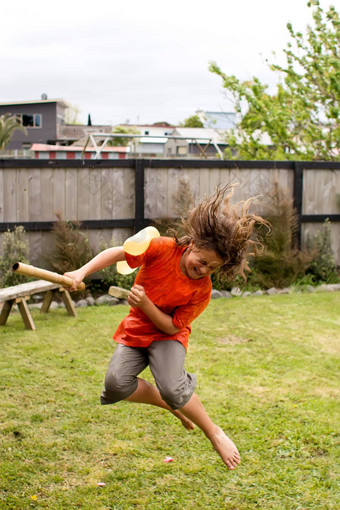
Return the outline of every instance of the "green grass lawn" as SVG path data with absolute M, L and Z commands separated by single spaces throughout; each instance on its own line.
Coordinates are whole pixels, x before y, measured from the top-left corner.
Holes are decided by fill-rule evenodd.
M 128 311 L 126 306 L 78 309 L 79 319 L 68 317 L 62 308 L 45 316 L 33 313 L 37 331 L 25 331 L 19 314 L 12 314 L 6 326 L 0 329 L 0 463 L 0 509 L 81 509 L 85 510 L 128 509 L 278 509 L 339 509 L 338 481 L 339 381 L 340 293 L 297 294 L 214 300 L 194 323 L 187 359 L 187 369 L 198 374 L 197 392 L 214 421 L 223 427 L 237 445 L 242 456 L 242 464 L 234 471 L 228 471 L 200 430 L 186 431 L 170 413 L 157 408 L 124 402 L 111 406 L 100 406 L 99 399 L 106 370 L 115 344 L 111 339 L 113 331 Z M 167 455 L 175 459 L 170 463 L 163 463 Z M 152 381 L 148 369 L 143 375 Z

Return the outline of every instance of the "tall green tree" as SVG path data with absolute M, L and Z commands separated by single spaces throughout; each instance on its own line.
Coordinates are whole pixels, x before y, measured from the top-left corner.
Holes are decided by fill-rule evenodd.
M 193 115 L 184 120 L 184 122 L 179 125 L 183 127 L 194 128 L 203 128 L 204 126 L 203 122 L 201 120 L 198 115 Z
M 4 150 L 10 141 L 14 132 L 17 130 L 19 130 L 26 134 L 26 130 L 21 124 L 17 117 L 9 114 L 4 115 L 0 116 L 0 150 Z
M 255 77 L 250 81 L 240 81 L 234 76 L 225 75 L 215 62 L 210 63 L 209 70 L 222 78 L 224 87 L 228 92 L 233 100 L 239 119 L 238 127 L 227 135 L 228 151 L 226 157 L 244 159 L 309 160 L 340 160 L 340 125 L 339 121 L 340 103 L 340 25 L 339 14 L 332 5 L 325 12 L 317 0 L 310 0 L 307 4 L 312 10 L 313 24 L 307 26 L 306 33 L 295 32 L 291 23 L 286 25 L 292 40 L 284 50 L 286 65 L 269 65 L 273 72 L 279 73 L 280 77 L 276 92 L 272 95 L 268 93 L 268 86 L 263 84 Z

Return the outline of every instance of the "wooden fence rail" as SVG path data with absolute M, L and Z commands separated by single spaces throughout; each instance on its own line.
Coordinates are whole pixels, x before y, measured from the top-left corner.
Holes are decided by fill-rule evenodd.
M 31 263 L 46 266 L 53 250 L 53 240 L 50 232 L 58 212 L 65 220 L 78 220 L 96 252 L 113 238 L 118 243 L 156 219 L 176 217 L 177 200 L 180 184 L 184 179 L 188 184 L 188 192 L 198 201 L 200 197 L 213 192 L 218 184 L 229 182 L 241 183 L 234 193 L 236 201 L 259 195 L 265 201 L 265 195 L 276 183 L 288 192 L 293 199 L 299 216 L 299 237 L 303 245 L 309 234 L 315 234 L 328 217 L 331 223 L 332 245 L 337 262 L 340 266 L 340 163 L 336 162 L 226 161 L 178 160 L 149 160 L 145 159 L 64 161 L 58 160 L 12 160 L 0 159 L 0 232 L 13 229 L 15 225 L 24 225 L 30 243 Z

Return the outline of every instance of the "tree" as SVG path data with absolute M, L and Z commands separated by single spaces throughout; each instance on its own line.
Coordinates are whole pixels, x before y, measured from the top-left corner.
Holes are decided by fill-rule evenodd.
M 66 108 L 64 115 L 64 121 L 66 125 L 82 125 L 82 124 L 79 119 L 80 110 L 77 106 L 73 105 L 69 106 L 71 107 Z
M 198 115 L 193 115 L 183 121 L 185 122 L 179 125 L 183 126 L 181 127 L 196 128 L 203 128 L 204 126 L 203 122 L 201 120 Z
M 227 156 L 231 158 L 250 159 L 303 160 L 340 160 L 340 126 L 339 122 L 340 102 L 340 26 L 339 14 L 332 5 L 326 12 L 321 8 L 319 0 L 310 0 L 307 4 L 309 8 L 313 8 L 312 15 L 314 26 L 307 26 L 307 34 L 295 32 L 291 24 L 286 24 L 292 40 L 284 51 L 286 62 L 284 66 L 270 65 L 271 70 L 280 74 L 280 80 L 275 94 L 271 95 L 267 92 L 268 86 L 263 84 L 255 77 L 250 81 L 241 82 L 234 76 L 225 75 L 214 61 L 210 63 L 209 70 L 222 78 L 224 88 L 231 94 L 239 119 L 238 128 L 227 134 L 228 151 Z
M 0 116 L 0 150 L 4 150 L 10 141 L 14 132 L 18 130 L 22 131 L 25 135 L 27 132 L 25 128 L 24 128 L 17 117 L 10 114 L 7 114 Z
M 112 130 L 113 134 L 132 135 L 136 135 L 140 134 L 140 131 L 136 128 L 132 126 L 127 127 L 125 126 L 117 126 Z M 110 140 L 107 145 L 110 146 L 128 146 L 129 144 L 133 138 L 125 137 L 124 136 L 120 137 L 117 136 Z

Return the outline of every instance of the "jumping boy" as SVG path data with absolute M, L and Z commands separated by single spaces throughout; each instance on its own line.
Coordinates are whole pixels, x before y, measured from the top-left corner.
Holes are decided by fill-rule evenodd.
M 256 223 L 265 224 L 263 219 L 248 212 L 250 200 L 241 206 L 233 206 L 229 203 L 233 187 L 218 188 L 214 195 L 205 199 L 189 213 L 183 224 L 185 235 L 179 238 L 175 231 L 172 237 L 161 237 L 152 240 L 145 253 L 135 256 L 125 253 L 123 247 L 114 247 L 103 251 L 78 270 L 65 274 L 73 278 L 73 291 L 86 276 L 125 259 L 131 268 L 140 267 L 128 299 L 132 309 L 118 327 L 114 335 L 117 345 L 109 365 L 101 398 L 102 405 L 111 404 L 123 400 L 154 405 L 171 411 L 189 431 L 196 425 L 202 430 L 227 467 L 232 470 L 240 463 L 240 456 L 236 447 L 219 426 L 212 422 L 195 392 L 196 376 L 186 371 L 184 365 L 192 321 L 205 309 L 210 300 L 212 286 L 210 276 L 216 270 L 231 277 L 238 273 L 244 275 L 250 248 L 256 248 L 258 241 L 251 238 Z M 149 365 L 156 386 L 137 376 Z

